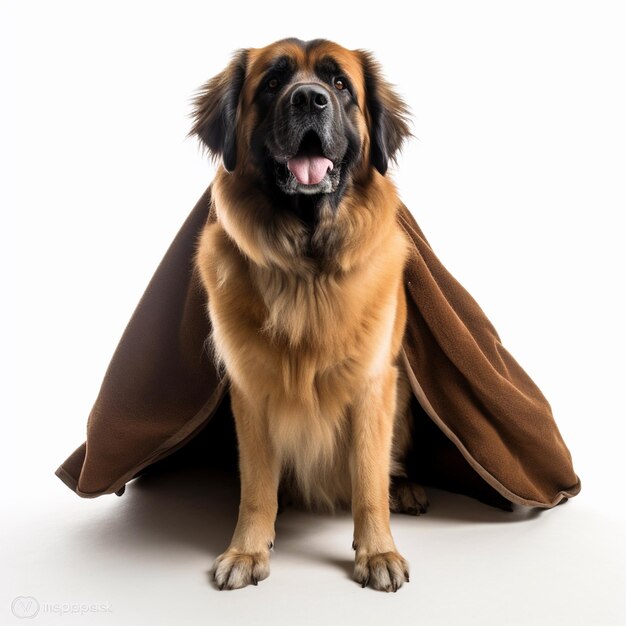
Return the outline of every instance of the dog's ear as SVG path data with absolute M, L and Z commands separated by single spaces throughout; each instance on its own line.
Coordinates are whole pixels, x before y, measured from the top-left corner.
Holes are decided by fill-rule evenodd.
M 370 138 L 370 157 L 372 165 L 384 176 L 390 160 L 394 160 L 405 139 L 412 136 L 408 126 L 409 114 L 408 107 L 388 82 L 384 78 L 379 64 L 370 52 L 363 50 L 359 50 L 363 69 L 366 101 L 366 105 L 369 111 L 371 119 Z
M 198 136 L 214 158 L 222 157 L 224 168 L 231 173 L 235 169 L 237 158 L 237 138 L 236 119 L 240 93 L 246 76 L 247 58 L 248 54 L 247 50 L 243 49 L 236 52 L 227 68 L 204 84 L 200 89 L 193 102 L 193 114 L 194 124 L 189 134 Z

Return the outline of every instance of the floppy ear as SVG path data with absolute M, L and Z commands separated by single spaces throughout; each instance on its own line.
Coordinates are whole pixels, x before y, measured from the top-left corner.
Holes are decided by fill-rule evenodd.
M 235 169 L 237 157 L 237 149 L 236 116 L 240 93 L 245 79 L 247 63 L 247 50 L 239 50 L 234 54 L 230 63 L 225 70 L 211 79 L 201 87 L 193 103 L 194 108 L 193 113 L 194 124 L 189 134 L 197 135 L 215 158 L 222 156 L 224 166 L 227 171 L 231 172 Z
M 370 154 L 371 164 L 384 176 L 390 160 L 394 160 L 405 139 L 412 136 L 408 126 L 409 112 L 408 107 L 387 81 L 383 78 L 381 67 L 369 51 L 359 50 L 363 69 L 366 99 L 366 104 L 371 117 L 370 139 L 371 143 Z

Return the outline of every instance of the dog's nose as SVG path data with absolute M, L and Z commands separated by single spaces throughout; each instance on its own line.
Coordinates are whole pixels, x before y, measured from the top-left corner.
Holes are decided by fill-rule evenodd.
M 292 93 L 290 98 L 290 102 L 293 107 L 306 112 L 320 112 L 327 108 L 329 104 L 329 98 L 327 93 L 323 87 L 313 84 L 306 84 L 297 87 Z

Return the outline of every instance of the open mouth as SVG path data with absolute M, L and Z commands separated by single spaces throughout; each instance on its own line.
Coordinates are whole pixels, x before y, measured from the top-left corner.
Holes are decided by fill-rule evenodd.
M 296 154 L 287 161 L 287 169 L 292 173 L 296 180 L 301 185 L 317 185 L 321 183 L 327 174 L 333 170 L 334 166 L 333 162 L 324 155 L 320 138 L 314 131 L 310 130 L 302 138 L 300 145 Z
M 301 138 L 297 151 L 291 157 L 274 160 L 274 164 L 277 186 L 286 194 L 305 194 L 309 195 L 331 193 L 337 190 L 340 183 L 341 161 L 335 162 L 326 155 L 319 135 L 313 130 L 309 129 Z

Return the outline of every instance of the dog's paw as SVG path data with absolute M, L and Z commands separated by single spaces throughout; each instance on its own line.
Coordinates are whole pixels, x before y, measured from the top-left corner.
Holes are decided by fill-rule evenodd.
M 388 592 L 392 591 L 395 592 L 400 588 L 405 581 L 409 583 L 409 569 L 408 562 L 397 552 L 392 551 L 388 552 L 371 554 L 364 553 L 356 556 L 354 572 L 354 579 L 365 588 L 368 584 L 375 589 Z
M 425 489 L 421 486 L 404 479 L 393 478 L 390 488 L 390 511 L 398 513 L 403 513 L 411 515 L 420 515 L 426 513 L 429 503 Z
M 213 568 L 213 579 L 220 590 L 227 589 L 235 589 L 244 587 L 250 584 L 257 585 L 259 581 L 267 578 L 270 572 L 269 561 L 269 553 L 243 553 L 232 551 L 227 551 L 216 559 Z

